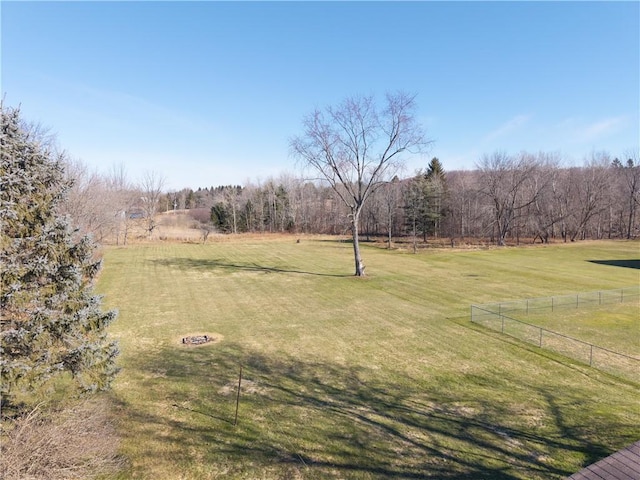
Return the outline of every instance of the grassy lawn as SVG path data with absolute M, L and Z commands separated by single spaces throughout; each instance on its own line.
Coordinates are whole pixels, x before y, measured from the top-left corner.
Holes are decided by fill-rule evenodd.
M 468 317 L 471 304 L 608 289 L 637 284 L 640 271 L 610 263 L 639 258 L 638 242 L 602 242 L 472 251 L 435 250 L 414 254 L 363 245 L 368 278 L 353 278 L 352 245 L 330 239 L 240 236 L 206 244 L 156 244 L 107 249 L 98 288 L 109 308 L 119 308 L 120 315 L 111 332 L 120 340 L 122 370 L 111 396 L 123 440 L 122 451 L 132 462 L 122 478 L 219 478 L 306 479 L 347 478 L 538 479 L 561 478 L 640 438 L 639 385 L 607 374 L 471 324 Z M 209 333 L 216 341 L 200 347 L 182 346 L 181 337 Z M 244 370 L 238 425 L 233 425 L 239 366 Z
M 523 321 L 606 348 L 628 355 L 640 358 L 640 300 L 606 305 L 567 309 L 550 313 L 536 313 L 520 317 Z

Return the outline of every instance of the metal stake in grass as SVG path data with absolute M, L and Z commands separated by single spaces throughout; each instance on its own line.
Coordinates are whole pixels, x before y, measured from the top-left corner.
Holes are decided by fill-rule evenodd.
M 238 416 L 239 404 L 241 387 L 242 377 L 242 366 L 240 366 L 239 378 L 238 385 L 236 401 L 236 408 L 235 413 L 234 426 L 237 426 Z

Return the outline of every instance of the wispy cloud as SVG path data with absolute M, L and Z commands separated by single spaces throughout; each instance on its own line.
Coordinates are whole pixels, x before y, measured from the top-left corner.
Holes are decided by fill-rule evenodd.
M 629 124 L 629 117 L 625 115 L 601 118 L 597 120 L 589 122 L 582 118 L 576 117 L 569 117 L 564 119 L 555 126 L 555 130 L 556 134 L 561 136 L 564 140 L 572 144 L 591 144 L 602 141 L 624 129 Z
M 490 142 L 500 138 L 502 138 L 516 131 L 528 122 L 531 116 L 529 115 L 519 114 L 521 115 L 517 115 L 490 132 L 484 137 L 483 142 Z
M 578 136 L 582 141 L 587 142 L 595 141 L 618 131 L 626 122 L 626 116 L 619 116 L 617 117 L 606 118 L 585 126 L 579 133 Z
M 160 103 L 156 103 L 135 95 L 119 91 L 96 88 L 80 84 L 76 89 L 77 94 L 98 105 L 105 105 L 102 109 L 105 115 L 109 115 L 110 119 L 121 123 L 124 117 L 130 122 L 144 122 L 148 124 L 155 124 L 167 129 L 165 133 L 175 130 L 205 133 L 215 129 L 214 125 L 202 118 L 195 118 L 184 113 Z
M 81 126 L 85 124 L 103 129 L 105 135 L 112 130 L 128 130 L 142 132 L 153 127 L 165 129 L 158 135 L 165 135 L 173 131 L 207 134 L 221 130 L 219 126 L 194 113 L 187 114 L 186 109 L 180 109 L 170 106 L 171 102 L 153 101 L 134 94 L 113 89 L 93 86 L 74 80 L 63 79 L 45 74 L 37 76 L 40 83 L 48 85 L 52 91 L 56 92 L 56 100 L 59 110 L 67 113 L 74 125 Z

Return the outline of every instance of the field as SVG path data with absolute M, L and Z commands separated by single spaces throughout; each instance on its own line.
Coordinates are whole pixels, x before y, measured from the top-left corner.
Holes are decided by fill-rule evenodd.
M 638 259 L 638 242 L 605 242 L 467 251 L 441 249 L 414 254 L 362 245 L 368 278 L 353 278 L 352 245 L 330 238 L 237 236 L 217 238 L 207 245 L 162 243 L 107 249 L 98 291 L 105 295 L 105 305 L 121 312 L 111 333 L 120 340 L 122 371 L 110 395 L 122 439 L 122 452 L 131 462 L 122 478 L 210 479 L 214 478 L 309 479 L 339 478 L 560 479 L 640 438 L 638 385 L 470 323 L 469 305 L 515 299 L 611 289 L 639 283 L 638 269 L 593 262 Z M 181 338 L 205 333 L 215 340 L 203 346 L 184 346 Z M 240 366 L 243 374 L 237 426 L 234 422 Z M 615 322 L 607 322 L 604 329 L 615 329 Z M 640 323 L 630 333 L 640 335 Z

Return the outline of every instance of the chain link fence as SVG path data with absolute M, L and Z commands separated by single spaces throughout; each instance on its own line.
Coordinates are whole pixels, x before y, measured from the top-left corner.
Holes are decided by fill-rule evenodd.
M 525 316 L 531 313 L 552 312 L 560 312 L 564 309 L 588 308 L 615 303 L 637 302 L 640 296 L 640 285 L 618 289 L 549 297 L 471 306 L 471 321 L 485 327 L 582 362 L 599 369 L 640 383 L 640 359 L 623 353 L 618 352 L 514 318 Z

